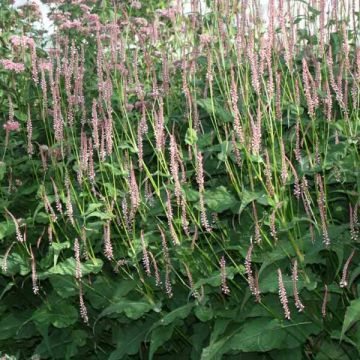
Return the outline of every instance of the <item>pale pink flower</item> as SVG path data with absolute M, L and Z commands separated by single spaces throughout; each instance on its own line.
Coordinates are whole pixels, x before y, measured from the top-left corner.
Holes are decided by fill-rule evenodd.
M 141 9 L 142 5 L 140 1 L 135 1 L 135 0 L 131 2 L 130 7 L 136 10 L 137 10 Z
M 154 268 L 155 276 L 155 285 L 158 287 L 162 285 L 162 284 L 159 271 L 156 260 L 153 254 L 149 251 L 148 253 L 150 257 Z
M 299 297 L 298 288 L 297 289 L 298 275 L 298 267 L 297 260 L 295 259 L 293 264 L 292 273 L 293 289 L 293 293 L 295 301 L 295 305 L 299 312 L 303 311 L 304 307 Z
M 227 284 L 226 279 L 226 265 L 225 258 L 223 255 L 220 260 L 220 266 L 221 284 L 221 288 L 222 292 L 226 295 L 228 295 L 230 294 L 230 290 Z
M 0 62 L 6 70 L 15 71 L 13 72 L 19 73 L 25 71 L 25 65 L 22 63 L 17 63 L 7 59 L 1 59 Z
M 38 278 L 37 279 L 36 266 L 36 262 L 35 257 L 32 250 L 31 246 L 30 246 L 31 264 L 32 273 L 31 278 L 32 276 L 32 286 L 33 292 L 36 296 L 39 293 Z
M 84 302 L 83 295 L 82 285 L 80 282 L 79 287 L 79 299 L 80 313 L 82 320 L 83 318 L 84 323 L 88 324 L 89 320 L 88 318 L 88 314 L 86 306 Z
M 110 226 L 110 221 L 107 221 L 104 225 L 104 253 L 105 257 L 109 260 L 111 260 L 114 258 L 113 253 L 113 248 L 111 243 Z
M 75 238 L 74 245 L 74 252 L 76 264 L 75 272 L 75 276 L 77 280 L 81 280 L 82 276 L 81 264 L 80 255 L 80 247 L 79 242 L 77 238 Z
M 141 241 L 142 250 L 143 254 L 143 258 L 142 259 L 146 274 L 149 276 L 151 275 L 150 262 L 148 252 L 146 246 L 146 245 L 144 237 L 144 233 L 142 229 L 141 231 L 141 237 L 140 235 Z
M 10 121 L 10 120 L 3 124 L 3 128 L 7 131 L 5 132 L 10 132 L 19 131 L 20 125 L 18 121 Z
M 346 287 L 348 284 L 348 269 L 353 257 L 355 254 L 355 249 L 353 249 L 345 264 L 343 269 L 342 276 L 340 283 L 340 287 Z
M 277 269 L 278 275 L 279 293 L 280 301 L 283 307 L 284 313 L 285 318 L 290 320 L 291 318 L 290 310 L 288 306 L 288 301 L 285 287 L 283 282 L 282 273 L 280 268 Z

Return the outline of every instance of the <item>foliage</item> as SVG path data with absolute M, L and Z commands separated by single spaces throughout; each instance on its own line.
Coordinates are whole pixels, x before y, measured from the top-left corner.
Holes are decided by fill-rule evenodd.
M 33 27 L 39 13 L 32 4 L 16 10 L 7 0 L 0 1 L 0 120 L 1 124 L 0 201 L 0 351 L 4 358 L 29 359 L 262 359 L 355 359 L 360 356 L 359 249 L 359 107 L 360 53 L 357 30 L 359 12 L 336 3 L 328 17 L 322 2 L 293 1 L 293 12 L 270 0 L 268 23 L 263 22 L 256 6 L 245 7 L 243 1 L 208 2 L 208 11 L 202 11 L 195 0 L 189 13 L 181 10 L 181 1 L 165 9 L 165 2 L 146 2 L 76 1 L 49 1 L 57 32 L 50 36 Z

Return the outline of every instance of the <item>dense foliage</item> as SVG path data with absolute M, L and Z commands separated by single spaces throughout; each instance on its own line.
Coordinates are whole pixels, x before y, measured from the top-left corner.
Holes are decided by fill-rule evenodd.
M 185 11 L 181 0 L 166 8 L 161 2 L 68 0 L 48 2 L 57 31 L 49 35 L 33 27 L 40 11 L 31 3 L 15 9 L 9 0 L 0 1 L 0 159 L 0 351 L 5 359 L 222 359 L 355 359 L 360 357 L 359 240 L 358 208 L 360 187 L 359 156 L 360 49 L 358 45 L 359 10 L 354 1 L 342 2 L 269 0 L 266 18 L 261 18 L 261 5 L 255 0 L 215 0 L 205 4 L 194 0 Z

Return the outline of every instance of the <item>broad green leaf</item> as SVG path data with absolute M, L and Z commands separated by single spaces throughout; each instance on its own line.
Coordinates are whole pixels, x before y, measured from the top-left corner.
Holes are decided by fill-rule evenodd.
M 212 319 L 214 314 L 213 313 L 213 309 L 210 307 L 205 306 L 201 305 L 199 305 L 195 307 L 194 312 L 196 316 L 200 321 L 205 322 L 206 322 Z
M 51 275 L 66 275 L 75 276 L 76 262 L 74 258 L 69 258 L 64 261 L 59 263 L 51 268 L 47 271 L 40 273 L 38 273 L 38 278 L 41 279 L 47 278 Z M 94 261 L 89 260 L 85 262 L 81 263 L 81 270 L 83 276 L 87 275 L 91 273 L 98 273 L 102 268 L 104 262 L 100 259 L 94 259 Z
M 345 334 L 348 329 L 358 321 L 360 320 L 360 299 L 356 299 L 352 301 L 351 301 L 349 306 L 347 307 L 343 324 L 341 333 L 341 337 Z
M 5 222 L 0 222 L 0 240 L 10 235 L 15 234 L 15 226 L 13 222 L 7 221 L 3 221 Z
M 155 325 L 160 326 L 158 325 L 165 326 L 170 324 L 173 322 L 178 319 L 183 319 L 187 317 L 191 311 L 194 305 L 190 303 L 183 306 L 179 307 L 163 316 Z
M 79 291 L 79 290 L 75 282 L 75 278 L 71 276 L 61 275 L 53 275 L 49 277 L 49 280 L 53 288 L 56 292 L 61 298 L 67 298 L 78 295 Z
M 173 323 L 169 325 L 164 327 L 158 327 L 152 331 L 151 335 L 150 346 L 149 359 L 152 360 L 154 355 L 158 348 L 164 344 L 164 343 L 170 339 L 173 333 L 176 323 Z
M 10 339 L 16 336 L 17 333 L 21 328 L 24 324 L 26 320 L 23 316 L 10 313 L 11 314 L 3 315 L 0 321 L 0 340 Z
M 33 321 L 34 321 L 40 324 L 51 324 L 57 328 L 65 328 L 77 322 L 79 317 L 78 313 L 79 313 L 78 309 L 71 305 L 65 302 L 57 302 L 59 303 L 54 303 L 50 306 L 44 304 L 41 308 L 35 311 L 32 317 Z
M 83 346 L 86 342 L 88 335 L 84 330 L 64 331 L 65 330 L 55 329 L 48 337 L 47 341 L 43 340 L 35 349 L 35 353 L 39 355 L 43 359 L 47 358 L 64 360 L 62 359 L 74 359 L 78 353 L 78 348 Z
M 138 285 L 135 280 L 123 280 L 119 282 L 104 276 L 98 276 L 94 283 L 90 285 L 87 294 L 87 298 L 93 307 L 97 309 L 103 309 L 107 306 L 112 302 L 121 301 L 121 298 L 125 296 Z
M 194 289 L 198 289 L 203 285 L 208 284 L 212 286 L 216 287 L 221 285 L 221 276 L 220 271 L 214 271 L 211 276 L 207 277 L 208 278 L 201 279 L 194 284 Z M 227 279 L 233 279 L 234 275 L 235 274 L 239 272 L 239 270 L 234 267 L 230 266 L 229 266 L 227 267 L 226 268 L 226 275 Z
M 197 323 L 193 325 L 194 329 L 194 332 L 192 336 L 191 335 L 192 345 L 191 360 L 196 360 L 200 359 L 202 350 L 204 348 L 210 333 L 210 327 L 209 323 Z
M 2 161 L 0 161 L 0 181 L 2 181 L 5 175 L 6 171 L 6 163 Z
M 212 190 L 206 190 L 204 198 L 206 203 L 210 210 L 220 213 L 230 208 L 235 205 L 237 201 L 231 193 L 224 186 L 220 186 Z
M 0 263 L 1 265 L 0 270 L 0 274 L 1 273 L 8 276 L 12 275 L 19 274 L 22 276 L 27 275 L 31 270 L 31 265 L 30 261 L 25 258 L 26 257 L 14 252 L 11 251 L 10 254 L 7 259 L 7 270 L 5 273 L 3 270 L 3 263 L 4 259 L 2 255 Z
M 271 201 L 264 192 L 253 192 L 245 190 L 243 190 L 241 197 L 241 204 L 238 213 L 241 214 L 242 212 L 251 202 L 255 201 L 263 205 L 270 205 Z
M 255 351 L 264 352 L 279 348 L 281 348 L 283 342 L 286 337 L 286 333 L 277 319 L 272 320 L 269 318 L 259 318 L 247 322 L 239 333 L 232 337 L 229 345 L 229 349 L 250 352 Z
M 185 143 L 192 146 L 195 145 L 198 139 L 196 131 L 192 128 L 188 128 L 185 137 Z
M 262 293 L 278 293 L 279 289 L 278 282 L 278 275 L 275 269 L 271 267 L 259 277 L 259 286 Z M 300 292 L 305 287 L 309 290 L 314 290 L 318 284 L 314 281 L 311 281 L 307 276 L 305 281 L 303 275 L 300 275 L 297 282 L 297 287 Z M 287 292 L 288 296 L 292 296 L 293 286 L 293 282 L 291 276 L 284 273 L 282 275 L 285 288 Z
M 230 112 L 229 112 L 222 107 L 215 99 L 207 98 L 205 99 L 201 99 L 197 100 L 198 105 L 202 107 L 210 116 L 214 115 L 218 117 L 220 121 L 221 122 L 225 123 L 226 122 L 232 122 L 233 118 Z
M 134 355 L 139 354 L 140 350 L 141 343 L 146 341 L 146 336 L 150 329 L 153 324 L 153 320 L 150 316 L 145 322 L 138 320 L 122 326 L 121 327 L 117 326 L 114 327 L 113 338 L 116 343 L 116 349 L 109 355 L 109 360 L 120 360 L 124 359 L 126 355 Z
M 133 319 L 138 319 L 146 313 L 153 309 L 156 306 L 153 304 L 151 304 L 144 299 L 139 299 L 138 301 L 134 300 L 131 300 L 124 298 L 113 304 L 112 304 L 102 311 L 102 312 L 99 316 L 99 318 L 112 314 L 119 314 L 124 313 L 128 318 Z

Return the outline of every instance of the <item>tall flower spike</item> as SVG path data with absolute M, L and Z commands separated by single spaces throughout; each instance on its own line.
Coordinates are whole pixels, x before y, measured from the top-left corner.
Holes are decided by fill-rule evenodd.
M 196 171 L 198 187 L 199 187 L 199 199 L 200 209 L 201 223 L 207 232 L 211 232 L 213 230 L 212 229 L 208 221 L 206 211 L 203 194 L 204 190 L 205 192 L 204 182 L 205 184 L 204 177 L 203 160 L 202 153 L 198 151 L 197 158 Z
M 141 243 L 142 247 L 143 257 L 142 259 L 146 274 L 148 275 L 146 276 L 151 276 L 150 262 L 148 253 L 145 242 L 143 229 L 142 231 L 141 229 Z
M 295 259 L 293 264 L 292 273 L 293 291 L 293 293 L 295 301 L 295 305 L 299 312 L 303 311 L 304 307 L 299 297 L 298 288 L 297 289 L 298 275 L 298 267 L 297 260 Z
M 14 241 L 7 249 L 3 257 L 2 263 L 1 267 L 4 273 L 6 273 L 8 268 L 8 264 L 7 260 L 10 252 L 12 248 L 15 243 Z
M 203 164 L 203 160 L 202 153 L 200 152 L 198 152 L 197 157 L 196 172 L 197 178 L 197 182 L 199 187 L 199 191 L 202 192 L 204 189 L 204 175 Z
M 315 109 L 314 111 L 315 105 L 312 96 L 311 90 L 310 75 L 306 58 L 303 58 L 302 62 L 303 66 L 303 80 L 305 96 L 307 101 L 308 111 L 309 116 L 312 118 L 315 116 Z
M 16 237 L 19 242 L 24 242 L 25 240 L 22 234 L 21 233 L 18 221 L 17 220 L 13 214 L 8 210 L 5 208 L 6 213 L 11 217 L 14 223 L 15 227 Z
M 330 239 L 328 234 L 327 223 L 326 209 L 325 194 L 323 186 L 322 179 L 320 174 L 316 174 L 316 182 L 318 186 L 318 199 L 317 199 L 320 215 L 322 228 L 323 236 L 323 241 L 326 246 L 330 246 Z
M 280 143 L 281 159 L 282 167 L 281 172 L 281 176 L 282 184 L 285 185 L 288 177 L 288 173 L 286 159 L 285 146 L 283 141 L 282 139 Z
M 156 260 L 154 256 L 150 250 L 148 253 L 151 259 L 153 265 L 155 276 L 155 285 L 158 287 L 160 287 L 162 284 L 159 271 Z
M 111 260 L 114 258 L 113 254 L 113 250 L 111 242 L 110 225 L 110 221 L 107 221 L 104 225 L 104 253 L 105 257 L 109 260 Z
M 252 256 L 253 246 L 252 240 L 251 242 L 247 252 L 244 265 L 245 265 L 245 272 L 247 275 L 247 280 L 249 285 L 250 291 L 253 295 L 255 286 L 254 279 L 252 271 L 252 264 L 251 260 Z
M 191 292 L 192 295 L 196 298 L 198 298 L 198 294 L 199 295 L 195 289 L 194 291 L 194 284 L 192 275 L 190 270 L 188 266 L 184 263 L 183 264 L 185 268 L 188 279 L 188 284 L 190 288 Z
M 181 217 L 182 227 L 184 231 L 184 233 L 188 236 L 190 235 L 189 228 L 189 223 L 187 217 L 186 203 L 186 199 L 184 195 L 182 195 L 181 198 Z
M 159 225 L 158 227 L 161 235 L 162 243 L 162 248 L 163 252 L 164 260 L 166 264 L 170 265 L 170 258 L 169 251 L 165 235 L 163 230 Z
M 83 296 L 82 283 L 80 283 L 79 286 L 79 299 L 80 313 L 82 320 L 83 318 L 84 323 L 88 324 L 89 322 L 87 309 L 84 301 Z
M 251 79 L 252 85 L 255 91 L 258 96 L 260 95 L 261 84 L 259 79 L 258 68 L 258 62 L 257 55 L 255 51 L 254 36 L 254 34 L 252 34 L 249 41 L 247 54 L 250 62 L 251 70 Z
M 354 257 L 355 253 L 355 249 L 353 249 L 345 264 L 343 269 L 342 276 L 340 283 L 340 287 L 346 287 L 348 284 L 348 269 L 353 257 Z
M 291 319 L 291 315 L 290 310 L 288 306 L 288 301 L 286 291 L 283 280 L 282 273 L 280 268 L 277 269 L 278 274 L 279 294 L 280 301 L 283 307 L 284 313 L 285 318 L 290 320 Z
M 32 286 L 33 292 L 36 296 L 39 292 L 38 280 L 37 276 L 36 267 L 36 262 L 35 257 L 32 250 L 31 245 L 30 247 L 31 262 L 32 276 L 31 274 L 32 280 Z
M 180 205 L 181 197 L 181 187 L 179 177 L 179 167 L 178 158 L 179 158 L 176 140 L 174 135 L 170 135 L 170 148 L 169 146 L 170 154 L 170 170 L 174 183 L 174 192 L 178 206 Z
M 226 263 L 225 258 L 223 255 L 220 260 L 220 264 L 221 282 L 221 289 L 223 293 L 223 294 L 228 295 L 230 294 L 230 290 L 227 284 L 226 279 Z
M 234 120 L 234 128 L 236 135 L 238 139 L 241 144 L 244 144 L 244 136 L 242 127 L 240 121 L 240 113 L 238 107 L 238 94 L 237 87 L 234 74 L 233 65 L 231 68 L 231 88 L 230 92 L 231 98 L 231 103 L 233 112 Z
M 270 196 L 273 196 L 274 194 L 274 188 L 272 184 L 272 176 L 270 160 L 269 156 L 268 151 L 269 150 L 265 149 L 265 166 L 264 173 L 266 180 L 266 187 L 268 192 Z
M 171 271 L 170 265 L 167 264 L 166 266 L 165 279 L 165 287 L 166 293 L 170 299 L 171 298 L 173 297 L 173 293 L 172 288 L 171 281 L 170 277 Z
M 32 141 L 32 124 L 30 111 L 30 107 L 28 107 L 27 127 L 27 152 L 30 157 L 33 155 L 34 151 Z
M 350 224 L 350 232 L 352 241 L 353 241 L 357 242 L 359 237 L 359 232 L 358 225 L 359 227 L 358 220 L 357 212 L 358 210 L 358 204 L 357 202 L 354 208 L 352 208 L 351 204 L 349 204 Z
M 140 195 L 137 183 L 134 169 L 132 164 L 131 162 L 130 169 L 130 187 L 131 207 L 131 212 L 130 214 L 131 220 L 133 219 L 137 210 L 140 205 Z
M 172 221 L 173 219 L 173 212 L 171 204 L 171 198 L 169 190 L 166 187 L 167 200 L 166 204 L 167 208 L 166 214 L 167 216 L 169 228 L 172 240 L 173 240 L 174 245 L 179 245 L 180 243 Z
M 66 189 L 67 193 L 66 202 L 66 214 L 68 217 L 72 225 L 75 226 L 75 223 L 73 215 L 73 209 L 71 199 L 70 185 L 70 181 L 68 175 L 66 175 L 65 184 Z
M 200 207 L 200 211 L 201 223 L 204 228 L 207 232 L 211 232 L 212 230 L 212 228 L 208 220 L 205 206 L 203 193 L 200 193 L 199 200 Z
M 55 197 L 55 202 L 57 211 L 62 214 L 63 212 L 62 207 L 62 203 L 61 203 L 58 191 L 58 189 L 55 182 L 52 177 L 50 178 L 53 186 L 53 189 Z
M 79 242 L 77 238 L 75 238 L 74 245 L 74 253 L 76 265 L 75 272 L 75 276 L 77 280 L 81 281 L 82 275 L 81 267 L 80 252 L 80 247 Z
M 273 238 L 277 243 L 278 240 L 277 233 L 275 221 L 276 221 L 276 209 L 274 209 L 271 214 L 270 217 L 270 233 Z
M 327 310 L 328 294 L 328 287 L 325 283 L 324 289 L 324 293 L 322 306 L 321 311 L 323 317 L 325 318 L 327 314 Z

